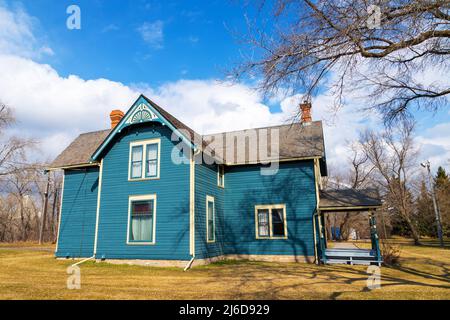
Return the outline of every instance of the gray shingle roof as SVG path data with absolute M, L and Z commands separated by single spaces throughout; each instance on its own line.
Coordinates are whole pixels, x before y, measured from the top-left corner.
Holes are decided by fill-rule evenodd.
M 319 208 L 322 210 L 329 208 L 344 210 L 347 208 L 368 207 L 378 207 L 382 205 L 381 200 L 377 190 L 373 189 L 363 189 L 359 190 L 351 189 L 335 189 L 331 190 L 324 190 L 320 191 L 320 199 Z
M 224 162 L 231 165 L 278 160 L 318 157 L 325 157 L 322 121 L 315 121 L 305 125 L 298 123 L 261 128 L 229 132 L 202 136 L 198 134 L 193 130 L 147 98 L 146 99 L 157 111 L 177 128 L 186 130 L 191 134 L 191 138 L 193 142 L 202 141 L 202 151 L 211 156 L 211 147 L 210 142 L 218 139 L 222 139 L 222 144 L 214 146 L 216 153 L 214 154 L 217 159 L 224 159 Z M 92 155 L 102 143 L 111 131 L 111 129 L 86 133 L 80 135 L 50 164 L 50 168 L 56 168 L 88 164 Z M 267 130 L 267 137 L 275 133 L 275 131 L 279 133 L 279 155 L 274 157 L 270 149 L 270 138 L 268 139 L 269 145 L 269 152 L 256 152 L 257 158 L 253 160 L 249 155 L 249 145 L 244 149 L 239 148 L 240 153 L 237 152 L 237 146 L 234 142 L 235 137 L 237 140 L 254 135 L 258 136 L 266 131 L 261 130 Z M 227 150 L 234 147 L 234 157 L 227 157 Z M 259 150 L 261 140 L 257 139 L 256 149 Z
M 216 152 L 219 152 L 226 164 L 231 165 L 243 164 L 257 162 L 263 162 L 273 160 L 283 160 L 300 158 L 325 157 L 322 121 L 315 121 L 305 125 L 298 123 L 253 129 L 229 132 L 203 136 L 203 139 L 208 143 L 222 139 L 215 148 Z M 251 138 L 257 141 L 253 145 L 256 150 L 253 161 L 252 161 L 249 150 L 252 145 L 251 143 L 245 144 L 245 148 L 238 148 L 237 140 L 245 141 L 246 137 L 248 142 Z M 278 154 L 271 154 L 272 151 L 270 147 L 272 134 L 277 134 L 279 138 L 279 147 Z M 260 137 L 267 137 L 267 148 L 265 143 L 261 143 Z M 235 149 L 233 154 L 226 152 L 231 148 Z M 264 152 L 264 147 L 269 152 Z M 261 152 L 259 152 L 261 145 L 262 147 Z
M 85 133 L 81 134 L 65 149 L 62 152 L 50 165 L 50 168 L 55 168 L 73 166 L 87 164 L 90 162 L 90 157 L 103 141 L 111 131 L 110 129 L 98 131 Z

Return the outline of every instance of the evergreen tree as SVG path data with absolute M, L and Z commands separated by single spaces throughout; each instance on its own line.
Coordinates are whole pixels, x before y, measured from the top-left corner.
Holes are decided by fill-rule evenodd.
M 414 219 L 418 229 L 421 235 L 429 236 L 432 237 L 436 236 L 436 229 L 435 216 L 433 206 L 432 199 L 427 188 L 425 180 L 421 180 L 420 192 L 416 200 L 416 209 L 414 213 Z
M 438 203 L 438 206 L 440 210 L 442 227 L 444 236 L 450 236 L 450 178 L 443 167 L 440 166 L 437 171 L 435 178 L 435 185 L 436 195 Z
M 439 166 L 439 167 L 436 174 L 435 180 L 436 188 L 441 188 L 449 184 L 450 181 L 448 176 L 445 170 L 442 166 Z

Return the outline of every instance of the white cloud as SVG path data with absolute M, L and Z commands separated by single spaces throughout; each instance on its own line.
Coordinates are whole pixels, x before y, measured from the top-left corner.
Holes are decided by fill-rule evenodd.
M 109 127 L 108 112 L 114 108 L 122 108 L 129 105 L 133 99 L 137 98 L 137 92 L 122 84 L 104 79 L 84 80 L 74 75 L 62 78 L 54 69 L 47 65 L 37 63 L 28 59 L 9 55 L 0 55 L 0 68 L 3 74 L 0 78 L 0 97 L 2 102 L 14 108 L 15 114 L 18 121 L 16 130 L 20 131 L 20 135 L 44 141 L 52 137 L 61 137 L 62 133 L 66 137 L 58 144 L 54 138 L 51 144 L 46 143 L 42 145 L 53 157 L 57 149 L 61 150 L 68 140 L 67 136 L 74 137 L 82 131 L 91 131 Z
M 164 41 L 163 29 L 164 23 L 160 20 L 156 20 L 158 21 L 150 22 L 146 22 L 141 25 L 137 30 L 140 34 L 145 42 L 155 49 L 159 49 L 163 47 L 163 39 Z
M 41 40 L 36 38 L 32 30 L 38 26 L 38 21 L 34 18 L 28 15 L 20 6 L 10 9 L 0 2 L 0 53 L 7 54 L 12 54 L 31 58 L 38 59 L 46 55 L 55 55 L 52 49 L 46 45 L 40 45 Z
M 283 114 L 279 113 L 271 113 L 269 107 L 261 102 L 261 97 L 255 92 L 245 85 L 232 85 L 229 83 L 212 80 L 181 80 L 174 82 L 165 84 L 155 89 L 145 88 L 143 90 L 148 96 L 154 99 L 170 112 L 200 133 L 210 133 L 264 126 L 279 123 L 283 118 Z
M 420 144 L 421 150 L 421 159 L 418 159 L 418 162 L 425 160 L 430 160 L 435 170 L 439 166 L 450 167 L 450 122 L 446 123 L 441 123 L 427 129 L 421 134 L 417 137 L 416 141 Z
M 113 31 L 117 31 L 121 29 L 116 25 L 114 24 L 110 24 L 106 26 L 102 29 L 102 31 L 100 32 L 104 33 Z
M 0 79 L 0 96 L 2 101 L 13 107 L 19 122 L 13 132 L 40 140 L 43 151 L 42 158 L 47 159 L 54 157 L 80 133 L 109 128 L 109 113 L 112 109 L 119 108 L 126 111 L 141 92 L 143 93 L 198 132 L 203 134 L 281 124 L 290 121 L 297 108 L 300 95 L 280 100 L 281 112 L 272 112 L 268 106 L 263 103 L 260 95 L 243 84 L 233 85 L 212 80 L 181 80 L 165 84 L 156 88 L 129 86 L 105 79 L 86 80 L 74 75 L 62 78 L 52 67 L 23 58 L 9 55 L 0 55 L 0 68 L 5 73 Z M 348 153 L 345 147 L 347 141 L 358 139 L 358 132 L 368 128 L 380 128 L 378 119 L 374 117 L 363 118 L 352 101 L 334 116 L 329 107 L 332 103 L 332 98 L 322 95 L 313 100 L 313 119 L 324 119 L 324 130 L 328 163 L 334 167 L 341 167 L 345 165 Z M 418 137 L 418 141 L 423 147 L 423 157 L 428 157 L 433 163 L 445 165 L 450 156 L 450 123 L 443 123 L 427 130 L 424 134 Z
M 195 36 L 192 36 L 192 35 L 188 37 L 187 40 L 189 43 L 193 44 L 193 45 L 198 43 L 199 42 L 199 38 Z

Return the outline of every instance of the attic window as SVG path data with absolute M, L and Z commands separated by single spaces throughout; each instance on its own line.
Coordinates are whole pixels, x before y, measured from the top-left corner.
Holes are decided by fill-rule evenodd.
M 160 158 L 160 139 L 153 139 L 151 140 L 147 140 L 132 142 L 130 145 L 129 175 L 128 179 L 131 180 L 157 179 L 159 178 Z

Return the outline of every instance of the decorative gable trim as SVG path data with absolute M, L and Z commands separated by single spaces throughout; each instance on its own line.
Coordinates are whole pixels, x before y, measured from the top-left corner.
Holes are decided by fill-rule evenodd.
M 164 125 L 166 125 L 178 136 L 194 150 L 197 150 L 197 146 L 194 145 L 190 139 L 194 137 L 187 137 L 182 133 L 169 121 L 164 117 L 154 108 L 149 103 L 145 97 L 141 94 L 140 96 L 117 125 L 104 140 L 91 157 L 91 162 L 98 161 L 99 157 L 115 136 L 121 132 L 126 127 L 137 124 L 148 122 L 158 122 Z
M 141 123 L 143 122 L 159 120 L 159 119 L 155 114 L 145 103 L 141 103 L 135 108 L 134 112 L 129 115 L 127 120 L 125 121 L 125 125 L 129 125 L 137 123 Z

